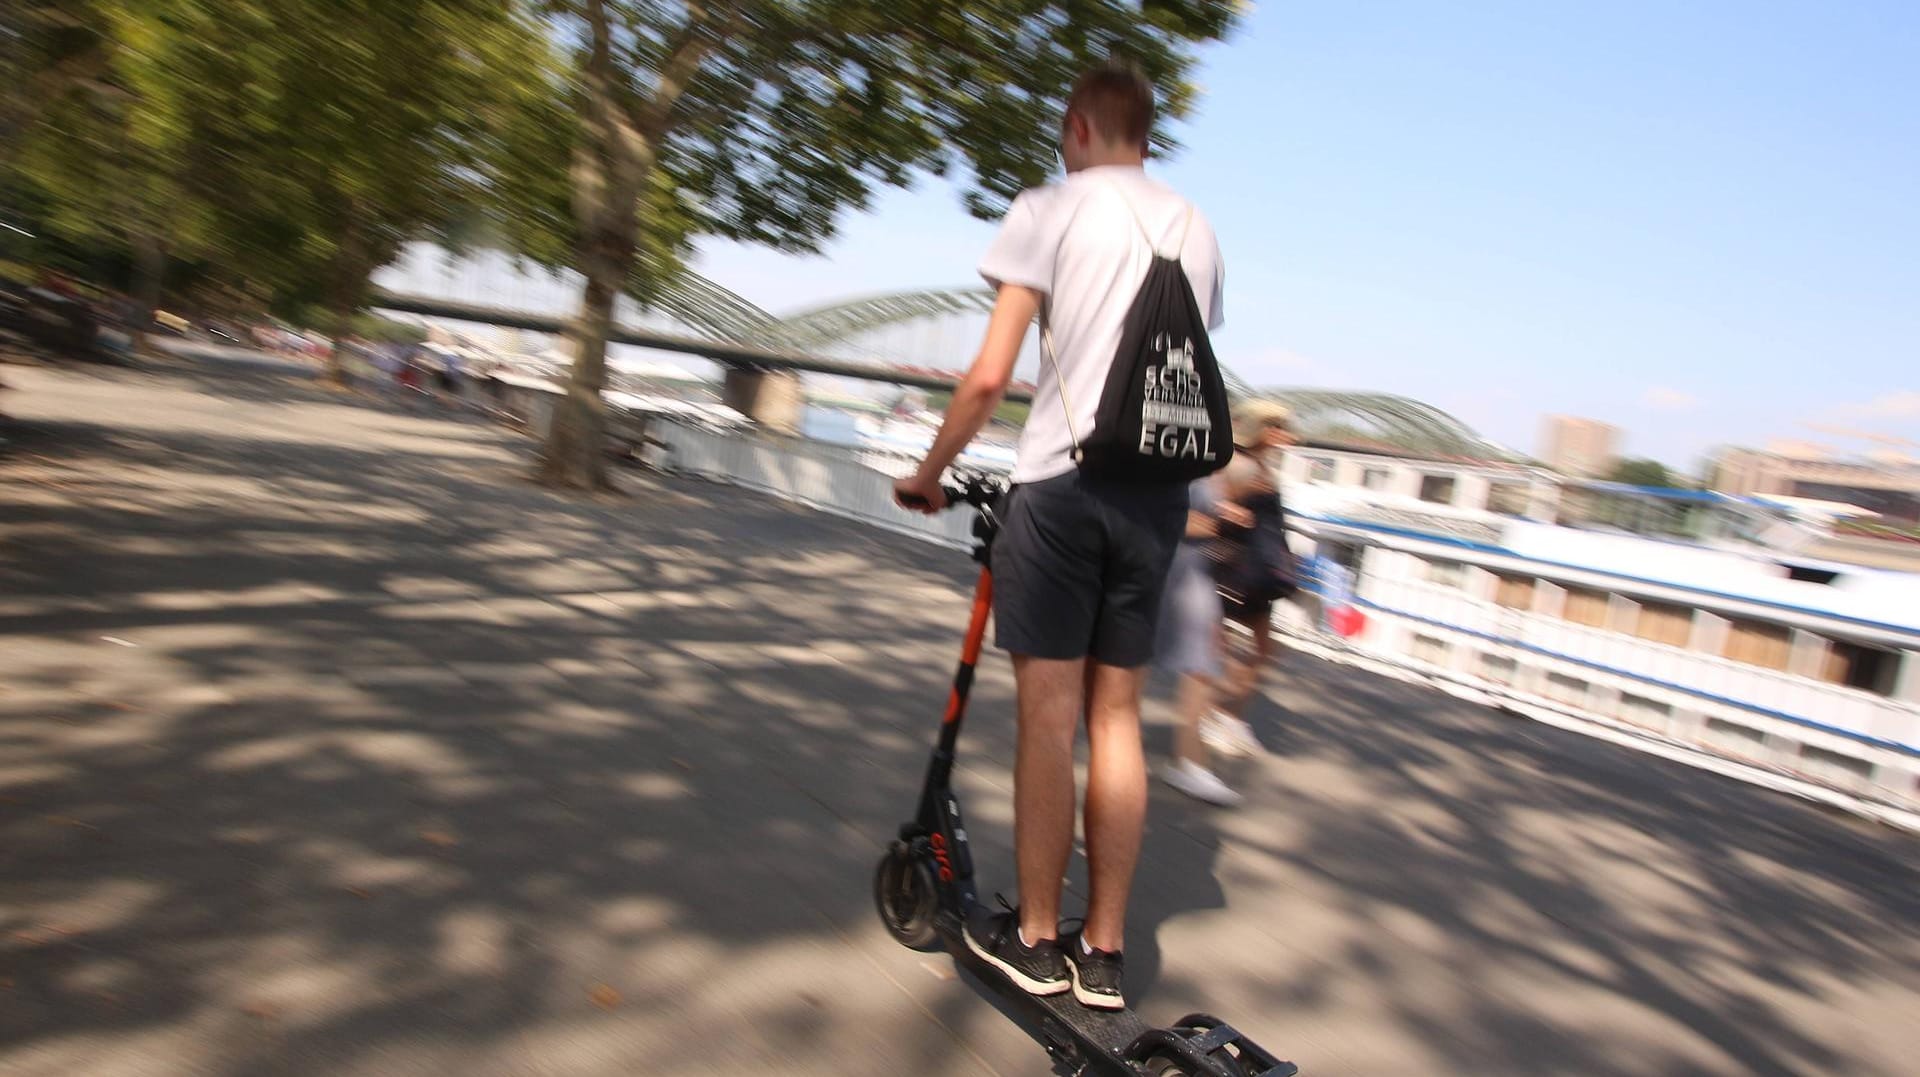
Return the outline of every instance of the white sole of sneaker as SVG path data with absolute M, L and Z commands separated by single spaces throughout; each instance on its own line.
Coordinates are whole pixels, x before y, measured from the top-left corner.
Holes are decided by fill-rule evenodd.
M 1219 791 L 1206 791 L 1189 783 L 1189 780 L 1174 773 L 1163 773 L 1160 778 L 1166 785 L 1199 802 L 1218 807 L 1234 807 L 1242 802 L 1242 796 L 1229 788 L 1222 786 Z
M 1117 1011 L 1125 1008 L 1124 999 L 1092 992 L 1083 988 L 1079 980 L 1077 966 L 1069 956 L 1067 960 L 1072 992 L 1077 1001 L 1088 1008 Z
M 1220 755 L 1231 758 L 1246 758 L 1250 752 L 1229 733 L 1203 730 L 1200 735 L 1203 744 Z
M 996 956 L 987 952 L 977 944 L 970 931 L 963 931 L 968 949 L 982 960 L 996 968 L 1027 993 L 1038 996 L 1051 996 L 1066 992 L 1074 987 L 1070 979 L 1050 983 L 1032 978 Z

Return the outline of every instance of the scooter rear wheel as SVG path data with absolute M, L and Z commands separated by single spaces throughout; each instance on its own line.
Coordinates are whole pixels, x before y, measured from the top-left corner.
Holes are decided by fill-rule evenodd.
M 1200 1077 L 1200 1071 L 1189 1069 L 1183 1060 L 1163 1054 L 1156 1054 L 1149 1057 L 1146 1063 L 1146 1071 L 1154 1077 Z M 1230 1054 L 1223 1048 L 1208 1054 L 1208 1060 L 1232 1077 L 1244 1077 L 1245 1069 L 1238 1058 Z
M 1190 1077 L 1188 1070 L 1183 1067 L 1179 1061 L 1162 1055 L 1154 1055 L 1144 1062 L 1146 1073 L 1154 1077 Z
M 935 922 L 939 898 L 933 870 L 924 857 L 916 855 L 905 843 L 896 841 L 878 863 L 874 880 L 874 895 L 880 918 L 892 937 L 906 947 L 920 951 L 939 950 L 938 934 Z

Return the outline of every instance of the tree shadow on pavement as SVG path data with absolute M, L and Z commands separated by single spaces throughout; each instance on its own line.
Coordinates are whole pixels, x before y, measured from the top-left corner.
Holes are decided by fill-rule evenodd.
M 1437 692 L 1294 656 L 1255 723 L 1275 753 L 1265 770 L 1279 814 L 1297 825 L 1232 835 L 1252 858 L 1271 858 L 1313 910 L 1312 966 L 1267 991 L 1276 1008 L 1338 997 L 1363 969 L 1372 1003 L 1422 1045 L 1436 1070 L 1483 1069 L 1520 1073 L 1894 1073 L 1917 1040 L 1885 1023 L 1896 998 L 1911 1002 L 1920 983 L 1920 875 L 1913 838 L 1686 767 L 1462 702 Z M 1275 924 L 1275 938 L 1301 946 L 1288 924 Z
M 270 371 L 144 372 L 120 382 L 35 376 L 31 441 L 0 467 L 0 1069 L 15 1072 L 281 1073 L 1043 1073 L 1044 1057 L 929 959 L 895 947 L 876 924 L 868 889 L 874 859 L 912 805 L 968 607 L 966 557 L 721 486 L 632 478 L 630 498 L 568 499 L 525 484 L 525 443 L 488 428 L 279 393 Z M 1916 845 L 1723 780 L 1347 670 L 1293 659 L 1254 719 L 1274 753 L 1239 775 L 1251 801 L 1233 814 L 1200 809 L 1156 787 L 1135 901 L 1130 977 L 1152 1019 L 1211 1009 L 1315 1073 L 1895 1073 L 1914 1045 Z M 1011 877 L 1011 676 L 993 656 L 982 666 L 958 779 L 986 889 Z
M 181 1071 L 336 1073 L 444 1036 L 509 1070 L 598 1041 L 609 1072 L 690 1072 L 773 1051 L 883 1058 L 898 1052 L 867 1020 L 857 971 L 822 939 L 869 925 L 865 878 L 924 750 L 905 730 L 904 696 L 937 702 L 943 666 L 884 660 L 941 637 L 965 606 L 931 551 L 865 571 L 879 544 L 843 524 L 720 488 L 650 489 L 630 500 L 570 501 L 519 482 L 524 464 L 505 435 L 403 419 L 291 398 L 234 418 L 211 406 L 120 422 L 35 421 L 33 443 L 7 464 L 0 643 L 10 656 L 1 704 L 7 989 L 0 1030 L 9 1057 L 68 1073 L 171 1036 Z M 721 1044 L 666 1033 L 669 1014 L 703 1008 L 723 1017 Z M 549 1046 L 536 1033 L 579 1025 L 578 1035 Z

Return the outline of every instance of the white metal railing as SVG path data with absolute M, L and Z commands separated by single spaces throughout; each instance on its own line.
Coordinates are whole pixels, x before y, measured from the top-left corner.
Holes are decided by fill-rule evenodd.
M 1521 661 L 1520 666 L 1597 676 L 1632 690 L 1650 680 L 1675 687 L 1663 690 L 1647 684 L 1648 694 L 1673 699 L 1677 708 L 1739 721 L 1742 703 L 1899 744 L 1920 745 L 1920 707 L 1911 704 L 1522 611 L 1506 609 L 1439 583 L 1369 577 L 1361 582 L 1358 598 L 1436 624 L 1439 635 L 1480 639 L 1470 646 Z M 971 547 L 972 513 L 958 511 L 929 516 L 905 512 L 892 503 L 891 482 L 915 463 L 906 456 L 794 439 L 771 439 L 747 432 L 720 432 L 664 421 L 655 427 L 655 461 L 666 470 L 747 487 L 876 527 L 962 549 Z M 1434 667 L 1405 652 L 1368 645 L 1374 634 L 1345 642 L 1297 621 L 1312 620 L 1289 609 L 1275 616 L 1289 634 L 1303 633 L 1334 657 L 1363 655 L 1386 668 L 1414 672 Z M 1876 756 L 1891 752 L 1794 725 L 1805 733 L 1803 743 L 1852 743 Z M 1509 694 L 1514 691 L 1485 681 L 1471 664 L 1450 669 L 1447 676 Z M 1560 709 L 1606 723 L 1613 718 L 1592 709 L 1590 700 L 1559 700 Z M 1788 724 L 1756 714 L 1755 722 L 1780 729 Z M 1701 746 L 1719 755 L 1721 749 L 1705 742 Z M 1894 791 L 1901 798 L 1912 796 L 1904 787 Z M 1860 789 L 1856 780 L 1836 783 Z M 1803 769 L 1784 759 L 1778 765 Z
M 906 474 L 913 463 L 905 457 L 796 439 L 772 439 L 745 432 L 719 433 L 679 423 L 661 423 L 653 433 L 663 448 L 659 464 L 667 470 L 740 485 L 889 530 L 964 549 L 971 547 L 973 512 L 962 509 L 928 516 L 903 510 L 893 503 L 892 482 L 896 476 Z
M 1524 611 L 1508 609 L 1474 598 L 1455 588 L 1420 580 L 1369 578 L 1361 585 L 1361 597 L 1379 606 L 1532 650 L 1706 695 L 1804 719 L 1861 736 L 1920 747 L 1920 705 L 1668 645 Z

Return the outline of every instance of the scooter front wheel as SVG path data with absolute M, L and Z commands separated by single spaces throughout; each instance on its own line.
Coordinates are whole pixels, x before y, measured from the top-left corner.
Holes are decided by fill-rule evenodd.
M 878 863 L 874 880 L 874 896 L 881 920 L 894 939 L 909 948 L 920 951 L 940 949 L 935 920 L 938 910 L 939 895 L 932 868 L 925 858 L 918 855 L 904 842 L 896 841 Z

